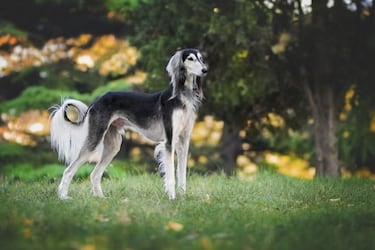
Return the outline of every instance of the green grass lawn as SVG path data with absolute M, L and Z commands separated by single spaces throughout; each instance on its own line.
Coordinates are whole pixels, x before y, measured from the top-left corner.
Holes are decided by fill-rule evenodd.
M 337 180 L 329 179 L 307 181 L 290 178 L 271 173 L 260 173 L 255 179 L 248 181 L 220 176 L 189 176 L 187 196 L 170 202 L 163 192 L 162 181 L 160 177 L 151 174 L 127 175 L 121 178 L 106 178 L 103 182 L 103 188 L 108 198 L 100 199 L 90 196 L 88 179 L 75 179 L 69 191 L 74 200 L 62 201 L 57 199 L 56 190 L 58 182 L 47 179 L 40 181 L 0 181 L 0 249 L 76 249 L 87 250 L 112 249 L 286 249 L 375 249 L 375 181 L 360 179 Z

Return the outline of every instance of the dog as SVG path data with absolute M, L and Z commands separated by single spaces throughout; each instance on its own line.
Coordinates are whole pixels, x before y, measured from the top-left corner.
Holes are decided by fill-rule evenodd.
M 95 153 L 99 153 L 100 158 L 90 175 L 92 194 L 98 197 L 105 197 L 101 187 L 102 175 L 107 167 L 120 150 L 124 131 L 129 129 L 137 132 L 156 143 L 154 155 L 159 164 L 159 171 L 163 175 L 165 192 L 170 200 L 176 199 L 175 154 L 177 158 L 177 191 L 183 195 L 186 191 L 186 172 L 190 139 L 197 112 L 203 97 L 201 82 L 201 77 L 207 74 L 208 70 L 203 61 L 202 55 L 198 49 L 184 49 L 176 52 L 169 60 L 166 69 L 171 79 L 168 89 L 154 93 L 128 92 L 108 92 L 97 99 L 89 106 L 78 100 L 72 99 L 63 99 L 61 105 L 54 107 L 51 113 L 50 132 L 51 147 L 57 152 L 59 160 L 65 161 L 67 165 L 58 188 L 58 198 L 63 199 L 69 199 L 68 190 L 73 177 L 80 166 L 87 161 Z

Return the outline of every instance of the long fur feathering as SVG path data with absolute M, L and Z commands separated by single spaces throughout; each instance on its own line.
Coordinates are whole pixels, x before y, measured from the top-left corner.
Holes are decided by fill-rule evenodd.
M 180 91 L 182 90 L 183 84 L 185 80 L 185 75 L 184 73 L 185 69 L 181 66 L 182 62 L 181 55 L 181 51 L 177 51 L 174 55 L 170 60 L 166 66 L 166 70 L 171 78 L 170 84 L 174 85 L 173 86 L 173 91 L 172 96 L 169 98 L 172 99 L 177 96 Z
M 157 145 L 154 150 L 154 159 L 157 161 L 158 165 L 158 170 L 160 175 L 163 176 L 164 176 L 165 172 L 165 154 L 163 154 L 163 153 L 165 149 L 165 143 L 161 143 Z
M 51 145 L 53 149 L 55 149 L 58 155 L 58 159 L 68 164 L 73 160 L 78 157 L 80 151 L 87 136 L 88 127 L 88 123 L 84 122 L 84 118 L 88 108 L 87 105 L 80 101 L 72 99 L 63 100 L 62 106 L 55 106 L 55 110 L 52 111 L 51 116 L 52 117 L 50 127 Z M 67 122 L 66 110 L 69 105 L 75 107 L 78 114 L 78 124 L 74 123 L 71 121 Z M 83 122 L 82 126 L 77 125 L 83 121 Z

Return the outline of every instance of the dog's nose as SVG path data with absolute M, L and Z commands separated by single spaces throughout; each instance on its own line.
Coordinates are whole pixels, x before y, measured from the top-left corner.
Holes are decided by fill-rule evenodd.
M 207 68 L 203 68 L 202 71 L 203 74 L 206 74 L 208 72 Z

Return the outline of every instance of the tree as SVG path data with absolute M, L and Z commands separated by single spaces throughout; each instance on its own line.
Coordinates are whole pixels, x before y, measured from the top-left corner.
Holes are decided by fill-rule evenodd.
M 303 10 L 301 1 L 276 1 L 273 7 L 274 29 L 275 34 L 281 36 L 285 33 L 290 34 L 293 38 L 288 46 L 287 50 L 279 55 L 278 64 L 284 66 L 286 70 L 281 77 L 288 77 L 295 86 L 299 86 L 304 93 L 314 121 L 314 136 L 317 176 L 339 176 L 339 153 L 337 144 L 338 134 L 339 115 L 342 110 L 345 92 L 354 85 L 359 97 L 366 99 L 362 90 L 372 88 L 374 77 L 373 70 L 369 69 L 370 61 L 374 61 L 374 47 L 373 43 L 374 35 L 374 6 L 368 1 L 355 1 L 349 4 L 344 1 L 335 1 L 333 6 L 328 6 L 328 1 L 313 0 L 310 11 Z

